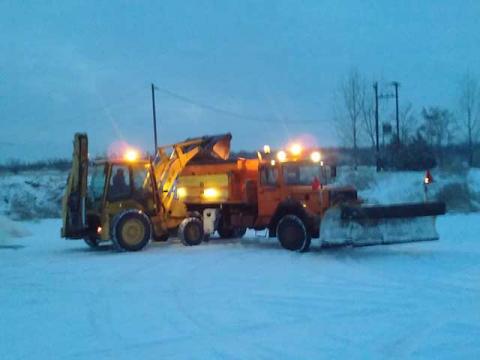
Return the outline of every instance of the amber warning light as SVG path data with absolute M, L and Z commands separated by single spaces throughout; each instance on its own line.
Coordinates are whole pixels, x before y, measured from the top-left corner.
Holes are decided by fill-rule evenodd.
M 128 149 L 125 151 L 124 158 L 125 160 L 130 161 L 134 161 L 138 159 L 139 155 L 137 150 L 133 149 Z

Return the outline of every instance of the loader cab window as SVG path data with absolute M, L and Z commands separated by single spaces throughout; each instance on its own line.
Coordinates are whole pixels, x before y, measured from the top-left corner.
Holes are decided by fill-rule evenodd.
M 104 191 L 107 168 L 104 164 L 94 165 L 93 169 L 88 192 L 89 196 L 93 201 L 97 201 L 102 199 Z
M 130 178 L 130 174 L 128 166 L 120 165 L 113 165 L 112 168 L 110 181 L 109 186 L 109 191 L 108 196 L 109 200 L 115 200 L 127 197 L 129 196 L 131 191 Z
M 152 192 L 151 180 L 149 174 L 148 168 L 144 167 L 142 168 L 137 168 L 133 169 L 133 180 L 134 190 L 135 194 L 139 195 L 143 195 Z
M 272 186 L 276 186 L 278 183 L 278 169 L 275 167 L 265 166 L 260 169 L 260 181 L 262 185 Z

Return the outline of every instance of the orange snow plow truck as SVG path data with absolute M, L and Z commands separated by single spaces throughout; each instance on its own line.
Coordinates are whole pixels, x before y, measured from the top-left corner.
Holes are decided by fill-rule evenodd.
M 331 184 L 336 175 L 336 167 L 323 162 L 321 151 L 304 149 L 299 145 L 294 145 L 287 151 L 280 150 L 273 155 L 267 145 L 255 160 L 239 158 L 234 160 L 197 159 L 187 165 L 177 182 L 177 197 L 185 203 L 189 211 L 210 219 L 209 223 L 215 225 L 204 229 L 206 235 L 215 231 L 223 238 L 243 237 L 247 229 L 267 230 L 270 237 L 277 237 L 282 247 L 295 251 L 308 251 L 312 238 L 319 238 L 321 245 L 351 245 L 356 246 L 389 244 L 439 239 L 435 226 L 435 216 L 445 214 L 445 204 L 438 202 L 426 202 L 384 205 L 364 205 L 358 197 L 356 189 L 350 186 L 339 186 Z

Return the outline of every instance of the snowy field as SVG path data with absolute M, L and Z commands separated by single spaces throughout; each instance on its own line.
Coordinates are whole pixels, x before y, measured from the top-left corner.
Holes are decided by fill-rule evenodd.
M 153 244 L 148 250 L 138 253 L 114 253 L 109 248 L 93 251 L 80 241 L 64 241 L 59 238 L 60 221 L 44 220 L 34 223 L 19 223 L 25 237 L 5 239 L 0 243 L 0 359 L 207 359 L 396 358 L 480 358 L 480 213 L 467 215 L 447 215 L 439 220 L 440 241 L 435 242 L 364 248 L 314 249 L 306 254 L 290 253 L 279 248 L 275 240 L 253 237 L 227 242 L 218 240 L 196 247 L 184 247 L 176 241 Z

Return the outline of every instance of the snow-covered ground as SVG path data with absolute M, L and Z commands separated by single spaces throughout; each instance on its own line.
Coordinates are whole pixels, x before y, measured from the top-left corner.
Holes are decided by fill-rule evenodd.
M 64 241 L 59 238 L 59 220 L 47 220 L 19 225 L 33 235 L 9 239 L 0 244 L 0 359 L 228 359 L 383 358 L 480 358 L 480 213 L 466 215 L 449 215 L 439 218 L 440 241 L 379 247 L 323 249 L 314 248 L 304 255 L 281 250 L 275 240 L 248 236 L 244 239 L 226 242 L 217 240 L 195 247 L 184 247 L 177 241 L 156 243 L 141 253 L 114 253 L 109 248 L 93 251 L 80 241 Z

